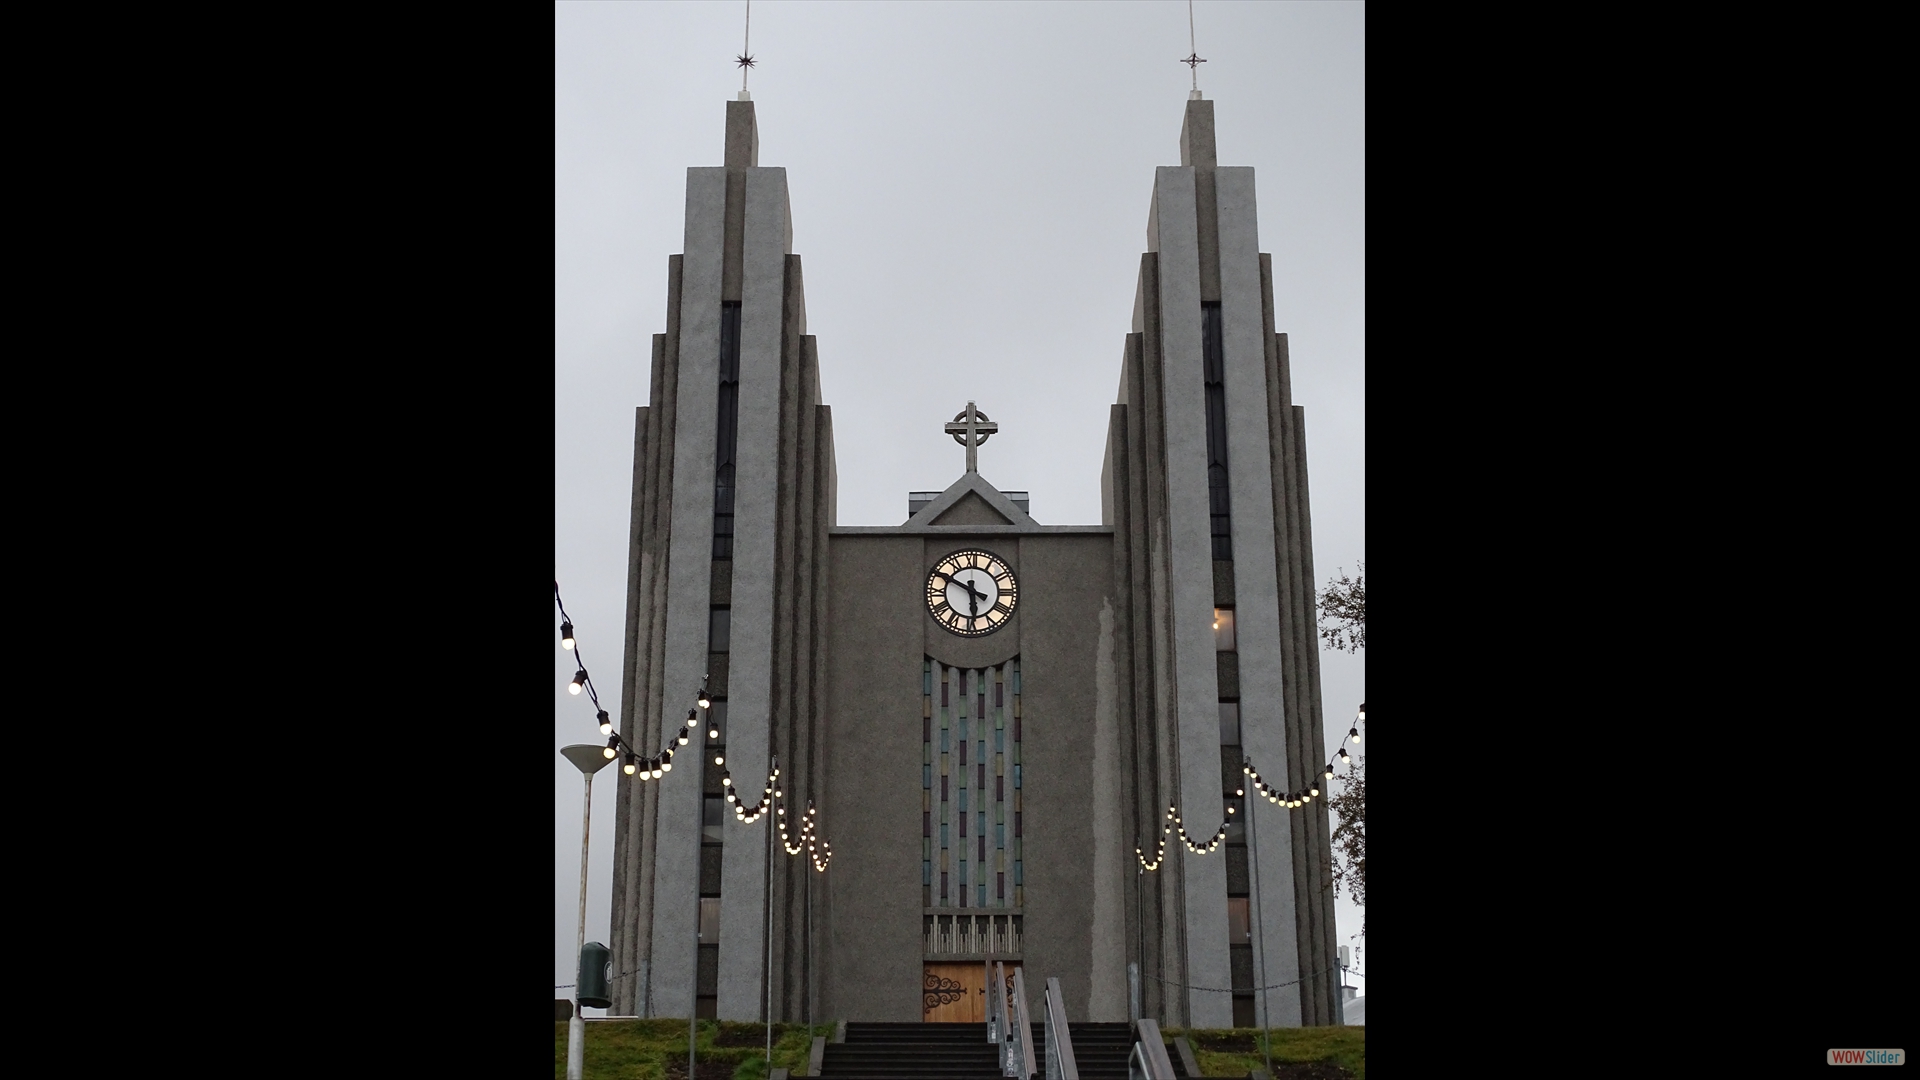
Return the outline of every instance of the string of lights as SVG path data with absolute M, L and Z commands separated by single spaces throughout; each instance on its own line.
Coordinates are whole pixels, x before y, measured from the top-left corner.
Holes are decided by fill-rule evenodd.
M 816 835 L 816 809 L 810 799 L 807 804 L 798 844 L 789 834 L 786 806 L 773 804 L 787 801 L 779 781 L 780 771 L 777 766 L 770 771 L 763 788 L 761 801 L 749 809 L 738 794 L 740 787 L 734 783 L 730 770 L 725 769 L 724 755 L 716 754 L 713 762 L 722 767 L 722 784 L 727 802 L 732 805 L 737 821 L 750 825 L 772 809 L 778 826 L 782 848 L 790 856 L 809 853 L 817 872 L 823 872 L 831 858 L 831 845 Z M 717 736 L 717 731 L 709 730 L 710 737 Z
M 684 724 L 660 751 L 650 756 L 643 755 L 615 731 L 610 715 L 601 705 L 576 641 L 573 623 L 566 612 L 557 581 L 554 586 L 556 604 L 562 620 L 561 647 L 574 653 L 578 671 L 569 685 L 569 692 L 576 695 L 584 690 L 593 703 L 600 732 L 609 738 L 604 754 L 609 760 L 624 755 L 623 772 L 642 781 L 658 780 L 671 771 L 676 747 L 689 745 L 692 732 L 701 727 L 701 714 L 713 704 L 706 684 L 710 676 L 705 676 Z M 772 805 L 775 800 L 785 802 L 784 793 L 777 783 L 780 773 L 776 766 L 767 776 L 761 800 L 752 808 L 747 808 L 725 764 L 724 754 L 715 754 L 714 764 L 722 766 L 722 786 L 740 824 L 752 824 L 772 809 L 779 825 L 782 844 L 789 856 L 809 852 L 817 872 L 823 872 L 831 858 L 831 845 L 817 835 L 816 810 L 809 799 L 799 844 L 793 842 L 786 829 L 786 807 Z M 709 741 L 720 738 L 717 724 L 707 723 Z
M 1201 855 L 1209 854 L 1224 841 L 1237 808 L 1230 805 L 1226 807 L 1228 817 L 1210 839 L 1201 844 L 1196 844 L 1186 832 L 1177 807 L 1169 805 L 1163 830 L 1157 846 L 1154 860 L 1149 864 L 1141 848 L 1136 846 L 1136 856 L 1145 870 L 1156 871 L 1165 860 L 1164 852 L 1167 844 L 1167 836 L 1176 832 L 1189 851 Z
M 1262 796 L 1275 805 L 1291 809 L 1300 807 L 1321 795 L 1318 779 L 1309 781 L 1306 791 L 1283 791 L 1267 784 L 1253 765 L 1250 757 L 1244 760 L 1243 771 Z M 1343 763 L 1352 762 L 1344 742 L 1361 743 L 1361 736 L 1357 729 L 1357 724 L 1365 720 L 1365 706 L 1362 702 L 1353 726 L 1334 758 Z M 1333 779 L 1336 769 L 1333 759 L 1329 759 L 1320 774 L 1327 779 Z M 1236 795 L 1243 794 L 1243 790 L 1236 790 Z
M 1226 806 L 1227 818 L 1209 841 L 1197 845 L 1185 831 L 1177 807 L 1169 805 L 1166 821 L 1152 861 L 1148 860 L 1141 847 L 1135 846 L 1136 857 L 1143 869 L 1155 872 L 1164 863 L 1168 836 L 1176 831 L 1189 852 L 1202 855 L 1211 853 L 1223 842 L 1237 808 L 1231 805 Z M 1272 804 L 1290 809 L 1299 808 L 1321 795 L 1318 779 L 1310 780 L 1305 791 L 1284 791 L 1267 784 L 1248 757 L 1243 759 L 1243 772 L 1258 792 Z M 1333 759 L 1329 760 L 1321 772 L 1329 780 L 1336 774 L 1335 760 L 1349 764 L 1351 760 L 1344 742 Z M 1362 740 L 1356 726 L 1365 719 L 1365 707 L 1363 702 L 1346 740 L 1357 744 Z M 1235 797 L 1245 797 L 1245 785 L 1233 792 Z

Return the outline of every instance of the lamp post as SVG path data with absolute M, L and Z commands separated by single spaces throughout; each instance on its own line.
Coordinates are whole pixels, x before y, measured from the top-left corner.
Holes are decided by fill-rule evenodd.
M 581 871 L 575 957 L 576 975 L 574 1002 L 569 1028 L 567 1067 L 567 1080 L 582 1080 L 584 1063 L 584 1023 L 579 1002 L 580 994 L 580 956 L 584 947 L 584 924 L 586 916 L 591 797 L 591 786 L 594 774 L 612 761 L 607 747 L 587 744 L 577 744 L 564 747 L 559 752 L 579 769 L 584 777 Z

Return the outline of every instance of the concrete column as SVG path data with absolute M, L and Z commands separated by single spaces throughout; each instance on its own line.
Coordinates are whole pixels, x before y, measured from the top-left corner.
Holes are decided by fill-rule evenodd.
M 746 181 L 741 290 L 742 298 L 729 677 L 728 768 L 753 802 L 768 771 L 778 515 L 783 320 L 786 296 L 789 206 L 784 168 L 748 168 Z M 756 1021 L 764 1009 L 766 857 L 764 831 L 773 827 L 769 817 L 742 828 L 729 816 L 723 858 L 718 1017 L 728 1020 Z
M 1229 475 L 1236 600 L 1236 628 L 1243 746 L 1263 775 L 1284 786 L 1289 760 L 1285 743 L 1286 691 L 1275 533 L 1264 319 L 1253 170 L 1244 166 L 1215 169 L 1222 300 Z M 1255 810 L 1263 815 L 1257 847 L 1267 983 L 1293 980 L 1298 975 L 1291 829 L 1264 803 Z M 1297 985 L 1265 996 L 1274 1026 L 1296 1026 L 1301 1022 Z
M 1133 892 L 1133 861 L 1127 854 L 1134 844 L 1126 835 L 1126 813 L 1121 792 L 1122 746 L 1119 717 L 1120 675 L 1115 606 L 1110 595 L 1101 607 L 1095 669 L 1095 698 L 1090 801 L 1092 816 L 1092 904 L 1090 976 L 1086 1020 L 1097 1022 L 1117 1022 L 1127 1014 L 1125 973 L 1131 945 L 1126 933 L 1125 900 Z
M 1224 816 L 1219 773 L 1218 685 L 1212 623 L 1213 602 L 1195 169 L 1188 167 L 1160 167 L 1156 174 L 1154 213 L 1160 265 L 1159 290 L 1167 497 L 1166 555 L 1174 685 L 1173 703 L 1180 763 L 1180 809 L 1190 832 L 1209 837 Z M 1224 848 L 1206 856 L 1183 852 L 1178 861 L 1183 876 L 1187 983 L 1211 988 L 1231 985 L 1226 919 Z M 1191 1027 L 1231 1027 L 1230 995 L 1189 991 L 1188 1014 Z
M 679 378 L 671 407 L 674 413 L 674 458 L 662 696 L 656 724 L 636 726 L 639 746 L 660 745 L 677 732 L 707 666 L 719 338 L 724 236 L 726 169 L 689 168 L 679 319 Z M 700 769 L 691 760 L 659 782 L 657 839 L 651 855 L 656 863 L 652 961 L 653 996 L 657 1012 L 672 1016 L 692 1007 L 696 954 Z

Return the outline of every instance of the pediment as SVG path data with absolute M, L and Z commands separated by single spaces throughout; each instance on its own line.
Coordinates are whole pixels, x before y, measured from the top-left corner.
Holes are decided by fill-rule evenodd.
M 907 521 L 904 528 L 935 527 L 962 527 L 1039 529 L 1038 524 L 1006 496 L 976 473 L 967 473 Z
M 968 491 L 956 502 L 931 523 L 940 526 L 1005 526 L 1015 523 L 996 510 L 976 492 Z

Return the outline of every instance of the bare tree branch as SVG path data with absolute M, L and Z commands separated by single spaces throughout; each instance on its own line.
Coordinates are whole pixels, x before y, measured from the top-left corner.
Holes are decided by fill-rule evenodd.
M 1341 821 L 1331 834 L 1334 850 L 1333 883 L 1345 886 L 1352 901 L 1365 909 L 1365 790 L 1364 757 L 1353 763 L 1339 793 L 1328 796 L 1328 805 Z M 1365 647 L 1365 596 L 1363 563 L 1356 563 L 1356 573 L 1349 579 L 1343 568 L 1339 580 L 1331 581 L 1319 595 L 1318 625 L 1327 649 L 1356 653 Z M 1365 913 L 1361 932 L 1365 933 Z
M 1338 581 L 1331 581 L 1319 596 L 1318 626 L 1326 648 L 1357 653 L 1365 644 L 1365 598 L 1363 564 L 1356 563 L 1355 577 L 1349 578 L 1344 571 Z

